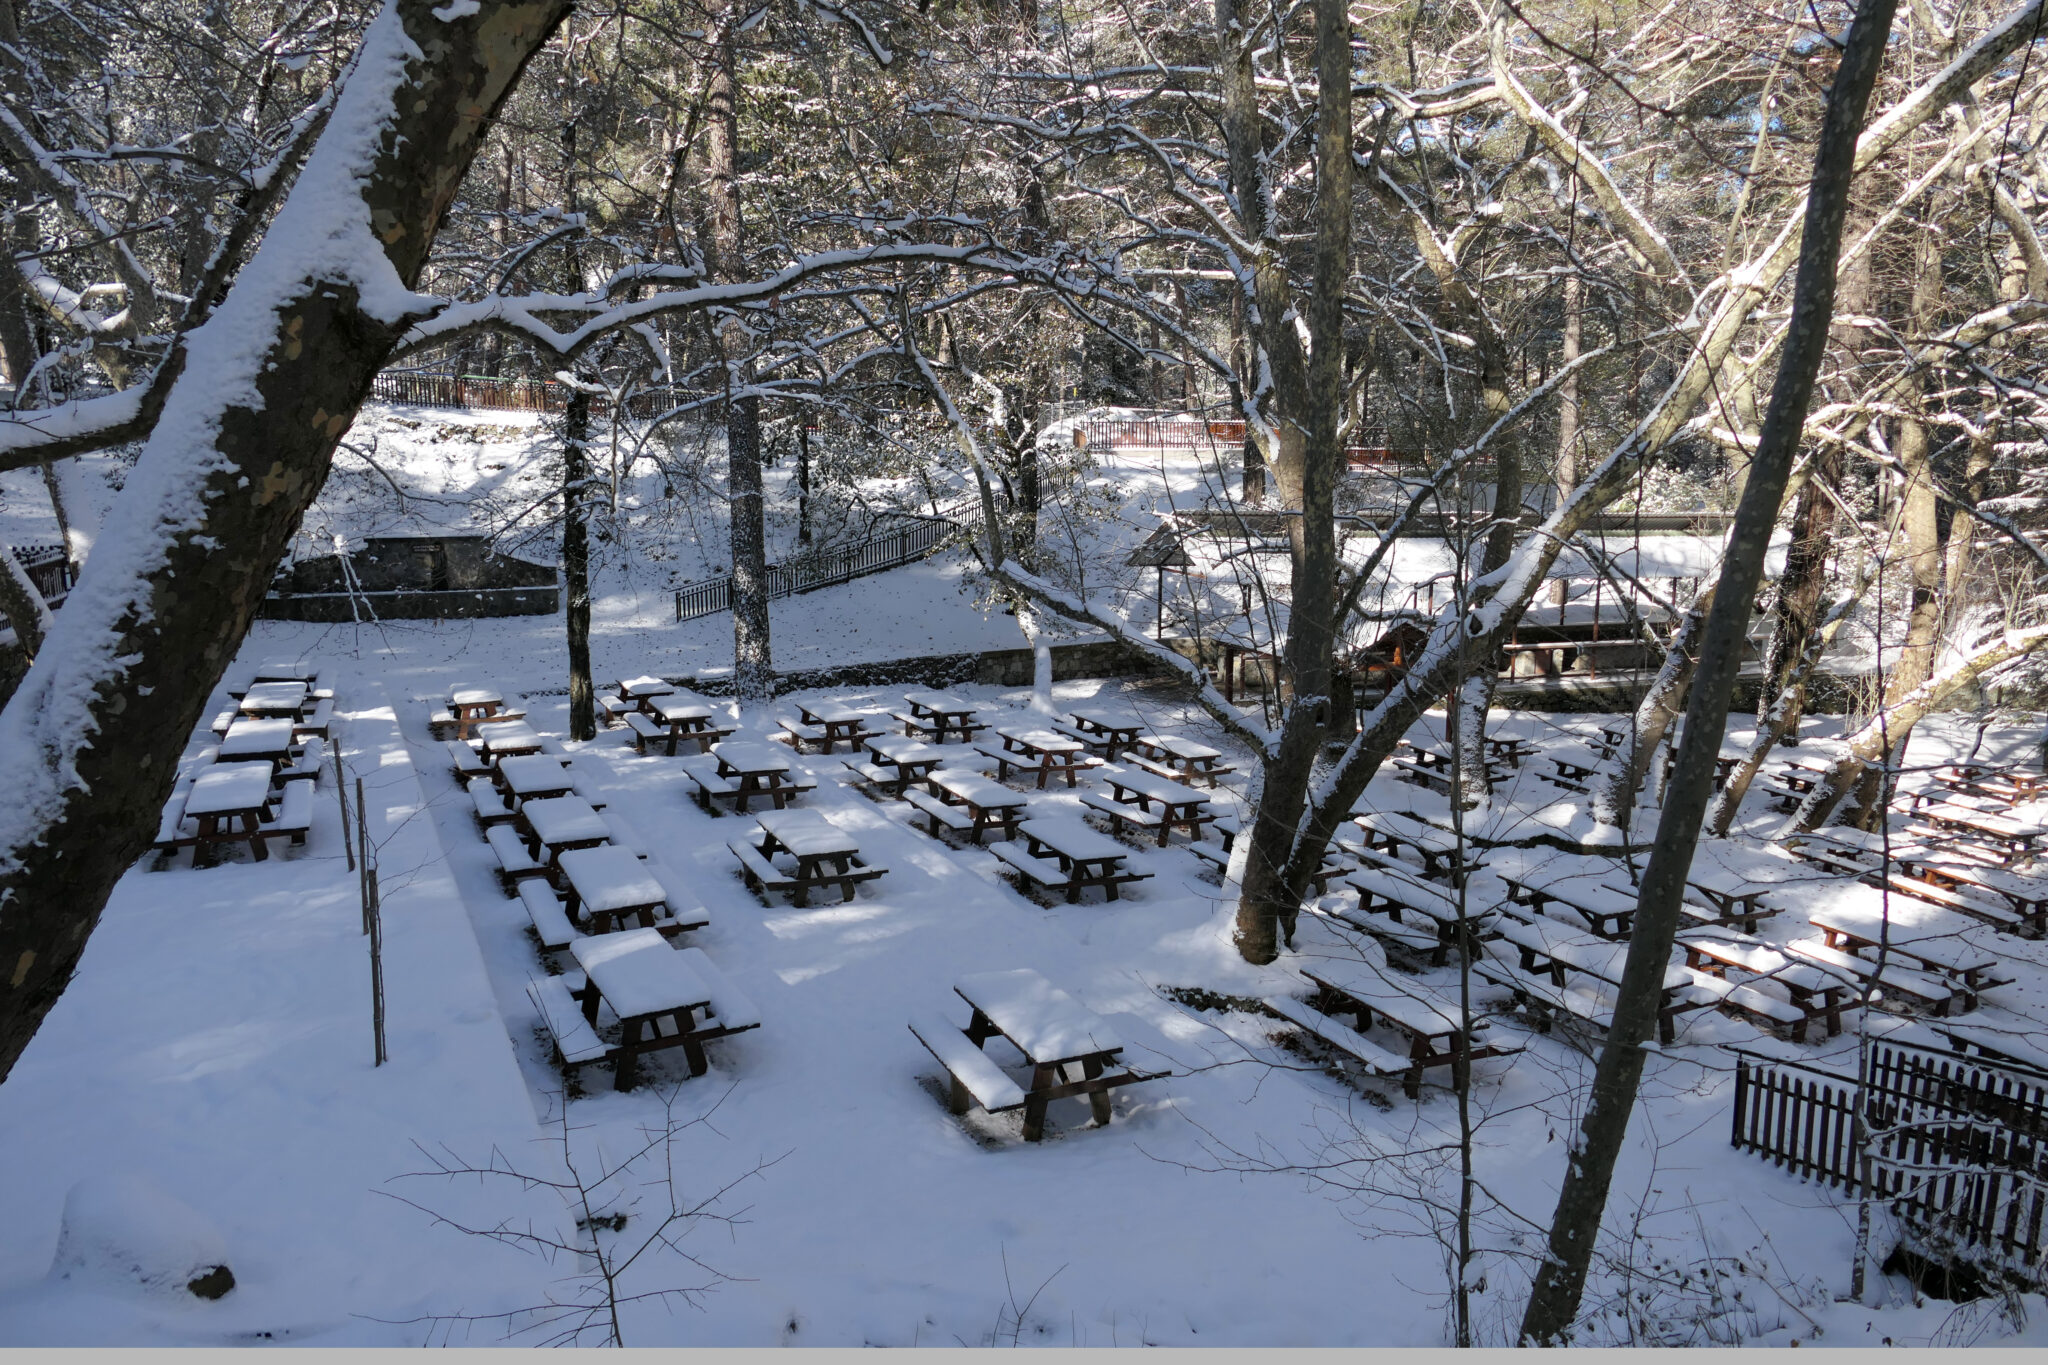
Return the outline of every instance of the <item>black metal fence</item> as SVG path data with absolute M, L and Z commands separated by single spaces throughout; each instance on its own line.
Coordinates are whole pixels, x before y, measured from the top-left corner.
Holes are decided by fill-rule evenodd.
M 2042 1257 L 2044 1220 L 2048 1220 L 2048 1106 L 2044 1083 L 1966 1060 L 1887 1044 L 1873 1046 L 1859 1132 L 1855 1081 L 1794 1063 L 1738 1060 L 1733 1117 L 1732 1145 L 1758 1153 L 1797 1174 L 1890 1203 L 1904 1221 L 2012 1264 L 2035 1267 Z
M 911 525 L 855 544 L 818 551 L 785 565 L 770 565 L 767 570 L 768 596 L 773 599 L 816 590 L 924 559 L 959 528 L 952 522 L 936 519 L 920 519 Z M 677 623 L 731 610 L 733 577 L 728 575 L 685 586 L 675 593 Z
M 58 545 L 13 546 L 14 557 L 50 607 L 61 606 L 76 578 L 76 568 L 70 561 L 65 547 Z

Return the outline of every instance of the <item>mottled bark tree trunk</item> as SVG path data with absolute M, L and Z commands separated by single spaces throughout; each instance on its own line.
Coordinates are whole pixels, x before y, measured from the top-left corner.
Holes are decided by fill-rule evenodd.
M 590 394 L 579 386 L 568 396 L 564 418 L 562 501 L 562 550 L 566 598 L 565 612 L 569 674 L 570 738 L 588 741 L 596 736 L 595 702 L 590 653 L 591 604 L 588 544 L 588 504 L 590 417 Z
M 364 42 L 395 53 L 390 25 L 403 24 L 412 55 L 385 66 L 358 66 L 328 128 L 267 236 L 213 317 L 183 340 L 194 361 L 177 382 L 84 578 L 58 618 L 40 658 L 0 716 L 0 743 L 23 760 L 0 818 L 0 1077 L 9 1070 L 65 986 L 115 882 L 148 847 L 175 776 L 176 761 L 246 631 L 305 508 L 322 486 L 335 447 L 409 319 L 395 312 L 386 279 L 411 289 L 469 163 L 527 62 L 567 13 L 571 0 L 486 0 L 475 13 L 437 19 L 434 0 L 392 0 Z M 355 232 L 380 245 L 388 267 L 343 257 L 329 234 L 344 206 L 363 214 Z M 186 506 L 146 505 L 158 470 L 198 471 Z M 307 193 L 325 215 L 317 226 L 291 202 Z M 366 304 L 363 271 L 382 292 Z
M 774 696 L 758 398 L 743 392 L 753 376 L 746 355 L 752 346 L 744 325 L 730 317 L 717 328 L 717 341 L 724 355 L 728 399 L 725 404 L 736 694 L 743 706 L 765 706 Z M 707 167 L 711 261 L 715 277 L 734 283 L 741 278 L 742 219 L 737 174 L 737 51 L 739 22 L 735 16 L 724 23 L 708 87 Z

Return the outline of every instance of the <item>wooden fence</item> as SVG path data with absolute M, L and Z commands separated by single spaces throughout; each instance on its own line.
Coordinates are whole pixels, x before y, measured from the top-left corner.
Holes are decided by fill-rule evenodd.
M 958 526 L 942 519 L 920 519 L 910 526 L 851 545 L 815 552 L 787 565 L 768 566 L 768 595 L 771 600 L 819 589 L 927 558 Z M 729 575 L 688 585 L 675 592 L 675 618 L 678 623 L 731 610 L 733 578 Z
M 1855 1081 L 1794 1063 L 1738 1060 L 1731 1141 L 1735 1147 L 1757 1152 L 1796 1174 L 1887 1202 L 1910 1224 L 2012 1264 L 2035 1268 L 2042 1259 L 2044 1219 L 2048 1219 L 2048 1116 L 2041 1082 L 1960 1059 L 1887 1044 L 1874 1046 L 1859 1130 Z

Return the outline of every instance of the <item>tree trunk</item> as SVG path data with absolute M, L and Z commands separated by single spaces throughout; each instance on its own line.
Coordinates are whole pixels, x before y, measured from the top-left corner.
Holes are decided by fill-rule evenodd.
M 1571 1147 L 1547 1245 L 1518 1336 L 1526 1343 L 1553 1344 L 1565 1340 L 1575 1319 L 1603 1217 L 1614 1166 L 1625 1140 L 1644 1064 L 1644 1044 L 1654 1038 L 1679 909 L 1713 775 L 1753 601 L 1827 343 L 1843 225 L 1860 127 L 1889 36 L 1895 0 L 1866 0 L 1853 19 L 1828 96 L 1810 187 L 1790 320 L 1778 372 L 1704 636 L 1674 777 L 1642 884 L 1626 963 L 1580 1131 Z
M 1798 725 L 1803 709 L 1803 692 L 1794 688 L 1800 660 L 1818 622 L 1835 506 L 1822 484 L 1833 486 L 1839 479 L 1841 463 L 1838 448 L 1832 446 L 1816 453 L 1813 473 L 1800 493 L 1793 517 L 1793 537 L 1773 608 L 1773 630 L 1766 648 L 1759 694 L 1758 718 L 1780 709 L 1781 742 L 1792 747 L 1798 744 Z M 1788 705 L 1781 709 L 1777 700 L 1789 691 Z
M 1580 434 L 1579 375 L 1570 370 L 1559 387 L 1558 440 L 1554 477 L 1557 505 L 1561 505 L 1577 483 L 1577 450 Z M 1568 368 L 1581 354 L 1583 307 L 1583 280 L 1574 272 L 1564 282 L 1562 303 L 1564 314 L 1560 354 L 1560 368 Z M 1562 578 L 1553 582 L 1552 603 L 1562 609 L 1568 602 L 1568 583 Z
M 813 538 L 811 519 L 811 462 L 808 429 L 808 414 L 799 412 L 797 423 L 798 543 L 807 548 L 812 544 Z
M 1294 814 L 1302 810 L 1328 718 L 1333 654 L 1337 567 L 1333 497 L 1343 458 L 1339 428 L 1343 413 L 1343 291 L 1350 274 L 1352 161 L 1350 21 L 1344 0 L 1316 0 L 1318 83 L 1314 285 L 1306 312 L 1311 348 L 1305 375 L 1282 337 L 1263 337 L 1269 356 L 1290 355 L 1272 367 L 1284 385 L 1283 416 L 1305 435 L 1297 469 L 1278 468 L 1282 493 L 1302 514 L 1290 520 L 1293 590 L 1282 663 L 1295 693 L 1286 710 L 1277 751 L 1265 768 L 1242 876 L 1235 935 L 1239 953 L 1251 963 L 1271 962 L 1278 954 L 1277 930 L 1290 938 L 1301 897 L 1286 873 L 1294 845 Z M 1251 162 L 1256 126 L 1233 117 L 1233 180 L 1242 198 L 1257 181 Z M 1232 21 L 1224 39 L 1225 56 L 1238 56 L 1231 44 L 1243 36 Z M 1249 80 L 1230 84 L 1233 101 L 1249 102 Z M 1228 1 L 1218 7 L 1219 27 L 1230 17 Z
M 1681 712 L 1698 662 L 1698 650 L 1719 581 L 1717 576 L 1706 583 L 1691 602 L 1674 633 L 1660 671 L 1640 700 L 1633 717 L 1630 740 L 1596 799 L 1596 818 L 1627 833 L 1632 829 L 1637 793 L 1668 734 Z
M 391 0 L 373 24 L 332 119 L 256 252 L 211 318 L 184 338 L 188 361 L 99 540 L 98 548 L 29 673 L 0 716 L 0 746 L 11 756 L 8 800 L 0 810 L 0 1078 L 5 1076 L 64 987 L 115 882 L 150 844 L 181 753 L 215 685 L 235 655 L 303 512 L 323 483 L 335 447 L 404 328 L 413 285 L 466 169 L 523 68 L 570 8 L 569 0 L 497 0 L 470 14 L 436 18 L 434 0 Z
M 590 654 L 591 604 L 588 559 L 588 506 L 590 411 L 590 393 L 579 384 L 567 398 L 564 419 L 562 494 L 562 553 L 567 601 L 565 610 L 569 672 L 569 704 L 570 738 L 581 741 L 594 738 L 597 731 Z

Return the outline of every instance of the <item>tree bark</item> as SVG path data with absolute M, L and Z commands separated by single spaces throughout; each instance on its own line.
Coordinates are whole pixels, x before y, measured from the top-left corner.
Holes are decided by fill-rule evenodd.
M 727 398 L 725 410 L 736 695 L 743 706 L 765 706 L 774 695 L 758 397 L 743 392 L 752 379 L 746 357 L 750 344 L 745 326 L 730 316 L 717 327 L 716 339 L 725 360 Z M 737 175 L 737 71 L 738 17 L 730 15 L 722 26 L 708 86 L 707 167 L 711 264 L 715 278 L 728 283 L 741 280 L 742 220 Z
M 1698 661 L 1698 650 L 1719 581 L 1716 576 L 1698 592 L 1675 630 L 1662 666 L 1636 708 L 1631 727 L 1631 739 L 1596 800 L 1596 817 L 1626 833 L 1632 828 L 1637 793 L 1673 723 L 1680 717 Z
M 1565 1340 L 1577 1316 L 1615 1165 L 1627 1133 L 1644 1063 L 1643 1045 L 1654 1037 L 1681 900 L 1707 802 L 1751 608 L 1827 344 L 1843 225 L 1861 125 L 1890 31 L 1896 0 L 1864 0 L 1852 22 L 1827 100 L 1810 188 L 1789 325 L 1780 364 L 1703 641 L 1674 776 L 1642 884 L 1626 964 L 1596 1068 L 1591 1098 L 1570 1153 L 1548 1240 L 1519 1333 L 1524 1343 L 1551 1344 Z
M 570 394 L 565 405 L 562 488 L 562 550 L 566 598 L 565 615 L 569 672 L 569 702 L 570 738 L 581 741 L 594 738 L 597 731 L 590 651 L 591 598 L 589 577 L 587 487 L 589 479 L 590 394 L 579 384 Z
M 1343 413 L 1343 293 L 1350 274 L 1352 169 L 1350 22 L 1345 0 L 1316 0 L 1318 80 L 1316 218 L 1312 292 L 1306 312 L 1311 346 L 1305 374 L 1300 373 L 1298 348 L 1288 353 L 1279 337 L 1254 338 L 1269 350 L 1290 355 L 1292 362 L 1272 365 L 1282 385 L 1282 416 L 1303 439 L 1281 444 L 1300 453 L 1293 469 L 1283 460 L 1276 469 L 1283 498 L 1301 514 L 1290 519 L 1293 592 L 1282 664 L 1293 684 L 1277 751 L 1266 765 L 1242 871 L 1235 934 L 1239 954 L 1253 963 L 1271 962 L 1278 954 L 1277 930 L 1290 937 L 1301 896 L 1286 874 L 1295 839 L 1292 814 L 1301 811 L 1328 719 L 1337 579 L 1334 496 L 1343 457 L 1339 432 Z M 1248 167 L 1256 127 L 1233 119 L 1232 174 L 1241 199 L 1248 197 L 1258 173 Z M 1224 26 L 1229 0 L 1217 6 L 1226 56 L 1242 31 Z M 1250 88 L 1231 83 L 1232 102 L 1249 102 Z M 1261 276 L 1261 291 L 1284 287 L 1284 273 L 1276 287 Z
M 7 1073 L 65 986 L 115 882 L 150 844 L 181 753 L 213 688 L 236 653 L 305 508 L 321 487 L 335 447 L 410 317 L 410 293 L 465 171 L 526 63 L 570 9 L 570 0 L 488 0 L 473 14 L 437 19 L 434 0 L 390 0 L 364 37 L 365 53 L 297 184 L 214 316 L 182 339 L 190 357 L 86 568 L 28 676 L 0 715 L 0 746 L 11 756 L 8 798 L 0 807 L 0 1077 Z

